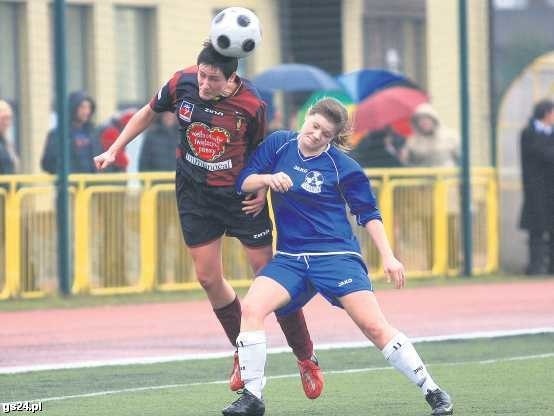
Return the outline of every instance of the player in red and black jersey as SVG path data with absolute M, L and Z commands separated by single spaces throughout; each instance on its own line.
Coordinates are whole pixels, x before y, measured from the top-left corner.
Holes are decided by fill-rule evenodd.
M 238 59 L 221 56 L 210 43 L 206 43 L 198 56 L 197 65 L 177 72 L 142 109 L 135 114 L 118 138 L 108 150 L 95 158 L 97 169 L 103 169 L 114 163 L 116 155 L 132 140 L 152 123 L 157 113 L 165 111 L 174 112 L 180 124 L 181 136 L 176 176 L 176 197 L 184 238 L 193 259 L 198 280 L 206 292 L 216 314 L 232 344 L 236 347 L 236 339 L 240 332 L 241 312 L 240 302 L 234 290 L 224 278 L 221 257 L 222 238 L 224 234 L 238 238 L 242 244 L 255 274 L 272 259 L 272 228 L 266 201 L 266 190 L 246 196 L 238 195 L 234 187 L 237 176 L 251 153 L 265 135 L 265 105 L 251 84 L 236 74 Z M 323 389 L 323 378 L 313 352 L 313 345 L 306 326 L 302 310 L 298 312 L 278 319 L 289 344 L 298 359 L 304 391 L 309 398 L 317 398 Z M 230 388 L 237 391 L 243 386 L 238 365 L 238 357 L 236 353 Z
M 209 70 L 209 65 L 200 64 L 177 72 L 150 101 L 150 106 L 155 112 L 170 111 L 175 113 L 183 133 L 183 139 L 180 144 L 182 156 L 178 162 L 178 167 L 197 183 L 210 186 L 229 187 L 233 186 L 236 178 L 252 150 L 259 144 L 265 132 L 265 104 L 259 97 L 250 82 L 232 74 L 224 87 L 223 96 L 215 94 L 207 79 L 216 75 L 218 71 Z

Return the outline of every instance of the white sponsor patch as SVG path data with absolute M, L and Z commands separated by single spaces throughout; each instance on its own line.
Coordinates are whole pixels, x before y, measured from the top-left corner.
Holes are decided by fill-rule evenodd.
M 194 165 L 201 167 L 209 171 L 227 170 L 232 168 L 232 160 L 230 159 L 224 161 L 218 162 L 207 162 L 200 159 L 186 152 L 186 160 Z

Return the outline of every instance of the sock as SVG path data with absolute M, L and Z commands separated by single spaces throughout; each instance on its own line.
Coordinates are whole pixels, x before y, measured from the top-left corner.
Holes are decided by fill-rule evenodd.
M 262 399 L 262 390 L 265 384 L 265 379 L 264 375 L 266 359 L 266 337 L 265 333 L 262 329 L 261 331 L 245 331 L 240 333 L 236 341 L 239 357 L 239 361 L 241 377 L 245 384 L 245 388 L 257 397 Z
M 229 304 L 223 307 L 218 309 L 214 309 L 214 313 L 220 322 L 226 334 L 232 345 L 236 347 L 236 340 L 240 332 L 241 318 L 241 307 L 240 302 L 237 295 L 234 300 Z
M 387 344 L 383 349 L 382 352 L 386 360 L 388 360 L 392 366 L 406 376 L 421 389 L 424 395 L 430 390 L 436 390 L 438 387 L 431 377 L 417 352 L 408 338 L 402 333 L 397 333 Z
M 305 360 L 311 358 L 313 354 L 313 344 L 307 327 L 302 309 L 299 310 L 288 315 L 284 316 L 277 316 L 277 321 L 278 321 L 290 347 L 299 361 Z

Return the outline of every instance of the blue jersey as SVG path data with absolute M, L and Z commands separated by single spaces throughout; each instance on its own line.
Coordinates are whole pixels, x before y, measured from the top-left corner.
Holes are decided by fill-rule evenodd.
M 242 170 L 237 180 L 237 188 L 239 192 L 244 181 L 250 174 L 269 174 L 283 171 L 291 178 L 293 185 L 290 190 L 284 193 L 272 192 L 272 205 L 277 231 L 277 250 L 285 254 L 328 254 L 351 253 L 360 255 L 360 248 L 347 216 L 346 205 L 356 217 L 358 225 L 363 226 L 371 220 L 381 218 L 369 181 L 359 164 L 334 146 L 330 146 L 318 156 L 304 157 L 299 150 L 297 137 L 299 133 L 288 131 L 278 131 L 267 137 L 255 151 L 247 166 Z

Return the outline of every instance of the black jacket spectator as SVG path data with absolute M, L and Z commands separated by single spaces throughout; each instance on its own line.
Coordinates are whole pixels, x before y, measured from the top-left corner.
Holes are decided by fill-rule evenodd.
M 529 232 L 529 262 L 526 273 L 530 275 L 550 273 L 554 275 L 554 103 L 549 100 L 543 100 L 535 106 L 533 117 L 521 133 L 520 146 L 523 193 L 523 205 L 520 222 L 520 226 Z
M 386 129 L 372 132 L 362 139 L 356 147 L 350 152 L 350 156 L 356 160 L 362 167 L 367 168 L 383 167 L 388 168 L 400 167 L 403 166 L 397 155 L 396 143 L 400 141 L 404 142 L 403 138 L 394 134 L 390 130 Z
M 170 113 L 163 113 L 158 120 L 146 133 L 143 141 L 139 158 L 139 171 L 174 171 L 176 168 L 176 154 L 179 137 L 178 125 L 174 114 Z

